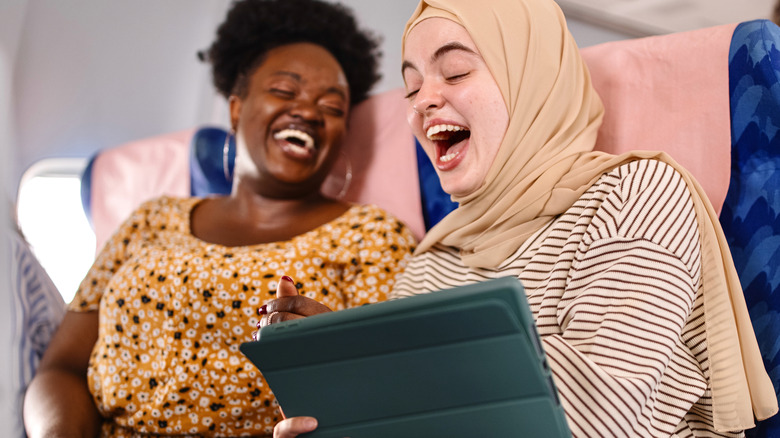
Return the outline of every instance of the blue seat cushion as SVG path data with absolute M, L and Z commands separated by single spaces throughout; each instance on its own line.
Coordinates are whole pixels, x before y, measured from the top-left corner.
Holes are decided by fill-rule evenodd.
M 227 179 L 224 167 L 224 156 L 223 152 L 227 131 L 218 127 L 204 127 L 197 130 L 192 138 L 190 159 L 191 195 L 201 197 L 216 194 L 226 195 L 230 193 L 232 186 L 232 177 Z M 227 174 L 232 176 L 235 157 L 235 138 L 231 136 L 228 146 L 228 170 Z
M 450 212 L 456 208 L 458 204 L 452 201 L 450 195 L 444 192 L 441 186 L 439 178 L 433 166 L 421 146 L 419 141 L 415 140 L 418 172 L 423 215 L 426 231 L 435 225 Z
M 777 78 L 780 67 L 780 28 L 768 20 L 757 20 L 738 24 L 733 36 L 729 56 L 730 99 L 732 123 L 732 156 L 730 185 L 720 217 L 742 285 L 751 319 L 766 368 L 774 385 L 775 392 L 780 393 L 780 254 L 780 134 L 780 83 Z M 746 433 L 753 437 L 780 437 L 780 416 L 776 415 Z

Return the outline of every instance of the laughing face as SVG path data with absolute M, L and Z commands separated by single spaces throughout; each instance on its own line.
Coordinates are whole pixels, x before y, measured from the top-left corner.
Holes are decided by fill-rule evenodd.
M 317 191 L 335 161 L 346 130 L 346 124 L 349 108 L 349 89 L 345 74 L 336 59 L 323 47 L 309 43 L 294 43 L 275 48 L 267 52 L 263 61 L 250 76 L 245 97 L 232 96 L 230 100 L 231 119 L 237 135 L 237 148 L 235 174 L 240 182 L 249 182 L 262 194 L 272 197 L 304 196 Z
M 509 115 L 499 89 L 479 52 L 465 28 L 450 20 L 442 18 L 429 18 L 420 22 L 410 31 L 405 42 L 402 70 L 408 98 L 407 119 L 413 131 L 436 169 L 444 189 L 447 193 L 457 196 L 466 196 L 481 187 L 496 156 L 509 121 Z

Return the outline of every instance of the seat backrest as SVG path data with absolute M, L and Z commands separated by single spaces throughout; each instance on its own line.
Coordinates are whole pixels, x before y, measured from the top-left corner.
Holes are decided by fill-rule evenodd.
M 97 250 L 101 249 L 103 245 L 119 226 L 142 202 L 161 195 L 180 196 L 188 196 L 190 192 L 190 172 L 188 167 L 189 145 L 194 130 L 185 130 L 130 142 L 122 145 L 102 150 L 93 156 L 82 177 L 81 197 L 85 212 L 92 226 L 96 236 Z
M 599 133 L 598 148 L 614 154 L 634 149 L 663 149 L 694 174 L 705 189 L 720 218 L 740 279 L 760 350 L 776 394 L 780 394 L 780 232 L 780 53 L 780 28 L 767 19 L 676 34 L 603 44 L 582 51 L 606 110 L 605 121 Z M 776 415 L 746 432 L 749 437 L 780 436 L 780 417 Z
M 583 49 L 582 54 L 591 72 L 593 83 L 605 105 L 605 119 L 598 136 L 597 149 L 616 154 L 634 150 L 663 150 L 692 173 L 702 185 L 718 212 L 728 190 L 730 142 L 728 102 L 728 51 L 735 24 L 731 24 L 698 30 L 667 35 L 607 43 Z
M 226 195 L 230 193 L 232 186 L 232 173 L 235 157 L 235 136 L 228 136 L 227 130 L 214 126 L 205 126 L 200 128 L 195 132 L 191 141 L 190 164 L 190 195 L 198 197 L 213 195 Z
M 776 393 L 780 394 L 780 136 L 780 29 L 767 19 L 742 23 L 735 30 L 729 53 L 729 83 L 731 118 L 731 175 L 729 188 L 720 217 L 741 282 L 761 353 Z M 746 435 L 754 437 L 780 437 L 780 416 L 776 416 L 761 422 Z

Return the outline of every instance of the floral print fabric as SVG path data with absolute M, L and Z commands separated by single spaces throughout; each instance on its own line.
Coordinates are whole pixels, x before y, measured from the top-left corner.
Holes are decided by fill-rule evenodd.
M 90 359 L 87 381 L 100 412 L 109 419 L 104 427 L 104 436 L 131 436 L 136 433 L 211 436 L 251 436 L 269 434 L 280 417 L 277 403 L 258 370 L 238 350 L 240 343 L 251 340 L 251 333 L 259 318 L 256 310 L 274 296 L 281 275 L 294 277 L 299 292 L 336 310 L 384 300 L 414 247 L 414 240 L 408 228 L 376 206 L 353 206 L 341 217 L 288 241 L 233 248 L 205 242 L 193 236 L 189 228 L 190 211 L 201 199 L 162 198 L 145 203 L 123 225 L 102 250 L 69 306 L 70 311 L 99 311 L 99 337 Z

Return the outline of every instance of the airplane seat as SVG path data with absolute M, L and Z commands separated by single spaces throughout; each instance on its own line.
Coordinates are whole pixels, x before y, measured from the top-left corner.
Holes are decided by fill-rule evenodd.
M 740 280 L 762 357 L 776 394 L 780 395 L 780 264 L 780 91 L 780 28 L 768 19 L 745 22 L 668 35 L 603 44 L 582 50 L 605 106 L 605 121 L 599 132 L 598 148 L 615 154 L 634 149 L 662 149 L 691 171 L 704 188 L 719 216 Z M 780 437 L 780 415 L 774 415 L 745 432 L 748 437 Z
M 66 312 L 65 303 L 58 289 L 36 257 L 32 249 L 21 233 L 10 231 L 7 236 L 10 244 L 10 284 L 12 289 L 11 298 L 12 309 L 9 339 L 11 340 L 10 385 L 5 388 L 8 399 L 12 402 L 13 423 L 4 425 L 6 436 L 17 438 L 26 438 L 22 417 L 23 400 L 26 390 L 33 377 L 48 344 Z
M 633 150 L 664 150 L 694 174 L 718 212 L 737 266 L 761 352 L 777 394 L 780 389 L 780 367 L 778 361 L 780 330 L 780 308 L 779 275 L 780 237 L 778 214 L 780 207 L 778 156 L 780 120 L 780 89 L 778 85 L 780 29 L 766 19 L 666 35 L 605 43 L 581 50 L 606 109 L 596 148 L 613 154 Z M 347 159 L 336 165 L 324 191 L 334 196 L 344 190 L 344 176 L 351 169 L 352 179 L 342 199 L 354 202 L 369 202 L 380 205 L 407 223 L 418 238 L 455 206 L 441 190 L 435 172 L 415 141 L 405 121 L 406 103 L 400 88 L 375 95 L 353 109 L 344 148 Z M 209 127 L 133 143 L 116 152 L 102 151 L 91 168 L 91 177 L 85 178 L 99 247 L 134 207 L 147 198 L 163 194 L 206 196 L 229 191 L 230 185 L 225 176 L 223 158 L 225 130 Z M 758 423 L 747 435 L 754 437 L 780 436 L 780 415 Z M 117 172 L 117 165 L 106 163 L 127 160 L 121 167 L 126 173 Z M 156 152 L 133 153 L 132 148 L 151 149 Z M 144 143 L 165 143 L 165 147 L 154 147 Z M 103 154 L 114 154 L 110 160 L 103 159 Z
M 731 171 L 729 188 L 720 217 L 742 285 L 748 309 L 765 365 L 774 386 L 775 393 L 780 395 L 780 136 L 777 131 L 780 127 L 780 28 L 769 20 L 758 20 L 739 24 L 734 33 L 730 47 L 729 58 L 731 128 Z M 780 415 L 776 415 L 760 423 L 746 435 L 750 437 L 780 437 Z
M 81 199 L 83 208 L 96 236 L 97 250 L 101 250 L 103 245 L 124 220 L 130 216 L 134 209 L 144 201 L 161 195 L 180 196 L 188 196 L 190 192 L 190 172 L 188 168 L 189 144 L 195 129 L 189 129 L 133 141 L 98 151 L 90 160 L 81 177 Z
M 235 155 L 235 136 L 228 137 L 228 132 L 220 127 L 210 126 L 203 126 L 196 131 L 191 141 L 190 168 L 191 196 L 228 195 L 232 187 L 232 174 Z M 227 145 L 226 157 L 224 149 Z M 227 165 L 227 172 L 224 170 Z

